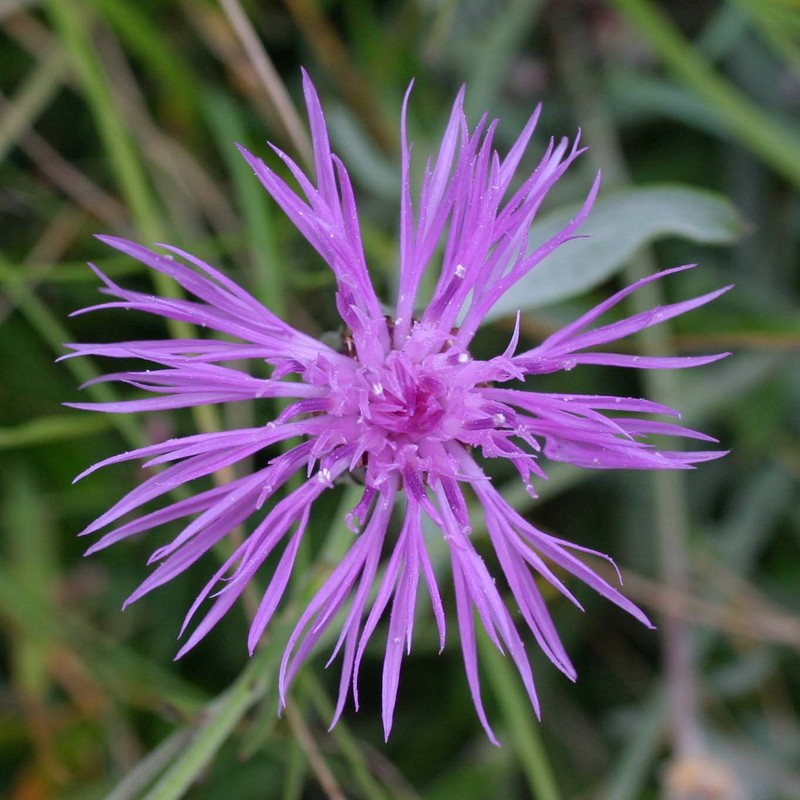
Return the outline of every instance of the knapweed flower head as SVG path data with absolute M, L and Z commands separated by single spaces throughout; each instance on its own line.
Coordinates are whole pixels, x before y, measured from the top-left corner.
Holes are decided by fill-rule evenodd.
M 358 673 L 366 647 L 384 615 L 388 620 L 382 682 L 383 726 L 389 736 L 403 655 L 410 651 L 418 599 L 426 595 L 444 648 L 447 619 L 438 575 L 429 553 L 429 537 L 442 537 L 449 555 L 455 610 L 467 681 L 481 723 L 495 742 L 482 705 L 477 664 L 475 623 L 477 618 L 496 647 L 512 657 L 537 714 L 538 702 L 521 629 L 527 628 L 552 662 L 572 680 L 576 675 L 543 599 L 542 580 L 579 606 L 567 583 L 575 577 L 647 625 L 646 615 L 575 555 L 590 550 L 537 529 L 504 499 L 480 464 L 490 459 L 507 459 L 528 487 L 545 476 L 542 461 L 559 461 L 593 469 L 683 469 L 721 455 L 720 451 L 673 451 L 657 447 L 647 438 L 653 434 L 714 441 L 701 433 L 647 416 L 678 413 L 654 402 L 626 397 L 536 392 L 535 376 L 588 364 L 651 369 L 693 367 L 722 356 L 656 358 L 603 351 L 603 346 L 712 301 L 725 289 L 604 324 L 600 318 L 638 288 L 687 267 L 659 272 L 619 292 L 534 347 L 518 352 L 518 324 L 505 351 L 486 361 L 473 356 L 470 343 L 495 302 L 553 250 L 571 239 L 589 212 L 600 182 L 596 180 L 581 210 L 566 227 L 538 248 L 529 248 L 528 233 L 545 196 L 581 152 L 578 142 L 551 141 L 533 172 L 513 187 L 517 170 L 538 120 L 538 108 L 504 158 L 492 147 L 496 122 L 469 127 L 458 94 L 436 158 L 428 162 L 416 204 L 412 200 L 405 100 L 401 121 L 402 157 L 397 292 L 388 312 L 375 292 L 362 247 L 354 193 L 345 166 L 331 151 L 319 98 L 305 73 L 304 89 L 313 143 L 315 182 L 284 153 L 273 148 L 293 176 L 299 192 L 256 156 L 239 149 L 267 191 L 333 271 L 343 332 L 340 346 L 330 346 L 290 326 L 229 278 L 189 253 L 161 244 L 156 251 L 115 237 L 99 237 L 108 245 L 176 281 L 189 299 L 164 298 L 127 290 L 96 270 L 113 301 L 89 309 L 129 309 L 187 322 L 221 337 L 72 345 L 73 354 L 144 360 L 154 368 L 108 374 L 98 380 L 123 382 L 150 393 L 142 399 L 73 405 L 104 412 L 127 413 L 282 397 L 285 409 L 266 425 L 176 438 L 109 458 L 86 471 L 137 458 L 158 469 L 87 528 L 85 534 L 108 529 L 89 552 L 181 519 L 183 527 L 175 539 L 151 554 L 155 569 L 127 601 L 134 601 L 183 572 L 244 523 L 248 533 L 225 563 L 212 575 L 189 610 L 182 632 L 194 625 L 178 655 L 192 649 L 226 613 L 270 555 L 274 566 L 250 628 L 248 646 L 253 652 L 283 597 L 316 500 L 350 472 L 364 485 L 360 500 L 346 517 L 353 534 L 350 548 L 301 613 L 283 654 L 278 680 L 281 703 L 294 676 L 330 626 L 339 633 L 331 658 L 342 657 L 336 723 L 351 691 L 358 707 Z M 249 473 L 208 489 L 201 479 L 265 451 L 272 457 Z M 470 535 L 474 513 L 482 517 L 495 557 L 491 566 L 478 553 Z M 190 484 L 189 496 L 148 511 L 144 506 Z M 430 302 L 418 309 L 423 275 L 437 275 Z M 503 594 L 520 610 L 516 622 Z M 257 376 L 265 361 L 272 371 L 267 378 Z M 252 375 L 240 366 L 247 359 L 255 365 Z

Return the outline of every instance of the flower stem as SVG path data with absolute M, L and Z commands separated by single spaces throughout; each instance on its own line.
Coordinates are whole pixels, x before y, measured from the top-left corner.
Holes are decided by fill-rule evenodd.
M 486 672 L 498 701 L 522 770 L 535 800 L 558 800 L 561 796 L 535 721 L 533 711 L 507 658 L 502 655 L 486 637 L 480 636 L 478 640 L 482 660 L 486 667 Z
M 347 800 L 326 761 L 319 749 L 302 715 L 297 708 L 293 700 L 288 699 L 285 710 L 286 717 L 290 727 L 296 739 L 304 753 L 322 788 L 329 800 Z
M 796 186 L 800 185 L 800 140 L 794 132 L 772 118 L 717 72 L 681 34 L 665 13 L 649 0 L 611 0 L 611 4 L 649 43 L 669 71 L 714 110 L 729 132 L 759 158 Z
M 310 140 L 294 104 L 270 58 L 238 0 L 220 0 L 221 6 L 255 71 L 270 101 L 275 108 L 289 138 L 298 153 L 306 165 L 313 165 L 313 155 Z

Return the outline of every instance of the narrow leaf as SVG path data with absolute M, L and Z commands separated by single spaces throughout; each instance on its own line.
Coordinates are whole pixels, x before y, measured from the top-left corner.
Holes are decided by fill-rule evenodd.
M 621 191 L 600 198 L 579 231 L 581 238 L 567 242 L 549 255 L 517 284 L 516 289 L 501 298 L 486 317 L 490 320 L 554 303 L 588 291 L 614 275 L 641 247 L 666 236 L 675 236 L 706 244 L 726 244 L 735 241 L 744 230 L 743 221 L 732 204 L 721 195 L 679 185 L 658 185 Z M 536 248 L 568 224 L 580 207 L 571 206 L 550 213 L 535 223 L 530 232 L 530 248 Z

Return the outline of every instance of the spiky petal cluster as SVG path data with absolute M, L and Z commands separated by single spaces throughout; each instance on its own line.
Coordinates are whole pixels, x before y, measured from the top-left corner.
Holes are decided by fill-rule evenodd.
M 535 250 L 528 246 L 528 231 L 546 194 L 580 153 L 577 142 L 551 142 L 534 171 L 514 190 L 511 183 L 538 119 L 538 108 L 505 158 L 493 149 L 494 122 L 469 130 L 458 94 L 436 159 L 428 164 L 416 207 L 410 198 L 410 154 L 403 106 L 399 281 L 394 310 L 388 318 L 371 283 L 361 242 L 355 201 L 347 170 L 331 151 L 319 99 L 307 75 L 303 78 L 314 149 L 316 184 L 287 155 L 275 149 L 300 186 L 297 192 L 255 155 L 241 151 L 265 188 L 335 273 L 337 311 L 350 332 L 347 347 L 337 350 L 292 328 L 220 272 L 184 251 L 162 245 L 166 255 L 118 238 L 100 237 L 105 243 L 173 279 L 190 299 L 166 299 L 124 289 L 97 271 L 113 301 L 94 307 L 132 309 L 200 326 L 223 337 L 72 345 L 73 354 L 144 360 L 157 368 L 108 374 L 99 380 L 123 382 L 147 391 L 151 396 L 122 402 L 75 404 L 78 408 L 124 413 L 272 398 L 292 400 L 275 420 L 263 426 L 176 438 L 111 458 L 87 470 L 137 458 L 159 469 L 87 528 L 85 534 L 110 528 L 89 552 L 180 519 L 184 527 L 173 541 L 152 553 L 155 569 L 129 599 L 131 603 L 184 571 L 247 520 L 250 533 L 207 583 L 188 613 L 183 629 L 211 601 L 179 653 L 187 652 L 221 619 L 268 557 L 275 553 L 276 564 L 250 629 L 249 648 L 254 649 L 284 595 L 314 502 L 347 472 L 360 471 L 364 494 L 347 519 L 355 534 L 348 552 L 313 597 L 290 637 L 280 668 L 280 696 L 334 619 L 342 620 L 333 656 L 342 655 L 337 721 L 352 686 L 356 706 L 359 665 L 380 619 L 389 613 L 383 676 L 383 722 L 387 736 L 391 726 L 403 653 L 410 650 L 418 595 L 427 595 L 444 646 L 446 617 L 426 539 L 432 530 L 446 542 L 454 586 L 455 610 L 468 683 L 480 721 L 494 742 L 481 701 L 476 658 L 475 613 L 494 644 L 513 658 L 537 714 L 538 702 L 524 644 L 493 575 L 471 542 L 469 498 L 478 503 L 505 583 L 524 622 L 548 657 L 571 679 L 575 674 L 544 603 L 537 576 L 579 605 L 563 579 L 573 575 L 647 625 L 646 615 L 573 554 L 583 548 L 537 530 L 505 501 L 481 468 L 481 459 L 508 458 L 530 488 L 532 478 L 544 478 L 541 457 L 591 468 L 682 469 L 720 455 L 719 451 L 676 452 L 655 448 L 646 435 L 665 434 L 712 442 L 709 437 L 675 424 L 650 420 L 641 414 L 677 414 L 654 402 L 624 397 L 542 393 L 520 383 L 529 377 L 586 363 L 639 368 L 676 368 L 707 364 L 719 357 L 649 358 L 601 351 L 603 345 L 712 301 L 720 291 L 608 324 L 595 324 L 602 314 L 643 285 L 677 270 L 657 274 L 621 291 L 532 349 L 517 353 L 517 332 L 504 353 L 486 361 L 471 357 L 470 342 L 492 304 L 550 252 L 571 238 L 587 215 L 598 188 L 596 180 L 581 211 L 567 227 Z M 212 488 L 197 487 L 189 497 L 145 513 L 142 507 L 179 486 L 192 483 L 282 443 L 286 450 L 251 473 Z M 415 310 L 423 274 L 436 269 L 439 277 L 427 308 Z M 271 377 L 262 380 L 231 364 L 247 359 L 272 365 Z M 378 581 L 379 562 L 385 547 L 392 552 Z M 398 530 L 389 527 L 394 507 L 401 509 Z M 302 485 L 289 489 L 288 479 L 301 472 Z

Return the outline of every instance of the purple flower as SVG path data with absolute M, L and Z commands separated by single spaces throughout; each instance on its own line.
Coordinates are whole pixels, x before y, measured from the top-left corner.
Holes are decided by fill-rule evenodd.
M 403 653 L 410 651 L 418 596 L 427 594 L 444 648 L 446 612 L 425 539 L 440 535 L 447 544 L 466 676 L 478 716 L 490 739 L 495 741 L 481 702 L 476 653 L 475 611 L 493 644 L 513 658 L 537 715 L 538 703 L 524 642 L 502 596 L 506 589 L 541 649 L 571 680 L 576 676 L 544 602 L 537 576 L 580 607 L 565 581 L 573 575 L 648 626 L 647 616 L 574 554 L 595 552 L 538 530 L 507 503 L 480 466 L 483 459 L 508 459 L 532 494 L 532 478 L 544 479 L 543 458 L 595 469 L 683 469 L 723 454 L 718 451 L 668 451 L 647 441 L 650 434 L 714 441 L 704 434 L 642 415 L 678 413 L 651 401 L 625 397 L 542 393 L 526 378 L 588 364 L 641 368 L 680 368 L 707 364 L 722 356 L 658 358 L 603 352 L 601 346 L 710 302 L 726 289 L 605 324 L 596 324 L 601 316 L 641 286 L 688 267 L 664 271 L 623 289 L 534 348 L 518 352 L 518 325 L 504 353 L 488 360 L 475 359 L 469 350 L 477 328 L 496 301 L 554 249 L 570 239 L 588 214 L 600 182 L 596 180 L 580 212 L 569 225 L 536 250 L 528 247 L 528 231 L 546 194 L 581 152 L 577 142 L 551 142 L 535 170 L 513 190 L 512 180 L 538 120 L 538 107 L 504 159 L 493 148 L 494 124 L 483 119 L 471 133 L 462 110 L 463 89 L 457 97 L 436 159 L 428 164 L 417 205 L 412 204 L 404 102 L 402 120 L 402 183 L 397 296 L 388 316 L 372 285 L 361 243 L 355 200 L 347 170 L 331 151 L 319 99 L 308 76 L 303 78 L 314 149 L 316 186 L 286 154 L 274 148 L 301 188 L 298 193 L 258 158 L 240 148 L 262 184 L 333 271 L 337 283 L 336 304 L 346 330 L 338 350 L 292 328 L 223 274 L 184 251 L 163 245 L 166 255 L 116 237 L 100 237 L 103 242 L 175 280 L 191 299 L 166 299 L 124 289 L 96 270 L 113 301 L 89 309 L 135 309 L 218 332 L 222 337 L 71 345 L 73 354 L 144 360 L 158 369 L 112 373 L 97 380 L 123 382 L 148 392 L 148 398 L 73 406 L 119 414 L 275 397 L 292 400 L 274 421 L 260 427 L 193 435 L 156 444 L 109 458 L 85 471 L 137 458 L 160 468 L 83 531 L 86 535 L 110 527 L 89 552 L 180 519 L 185 526 L 175 539 L 152 554 L 156 568 L 126 602 L 132 602 L 183 572 L 246 520 L 250 533 L 207 583 L 187 614 L 183 629 L 210 603 L 178 654 L 192 649 L 232 606 L 255 573 L 274 552 L 277 562 L 250 629 L 248 645 L 252 653 L 281 601 L 316 500 L 347 473 L 358 473 L 364 487 L 360 501 L 346 519 L 353 532 L 352 545 L 298 619 L 281 661 L 279 684 L 281 703 L 294 676 L 334 619 L 342 619 L 332 659 L 341 654 L 342 672 L 334 725 L 351 689 L 358 708 L 358 672 L 368 642 L 388 610 L 382 698 L 384 734 L 391 729 Z M 144 504 L 274 446 L 300 439 L 255 471 L 145 513 Z M 471 542 L 469 499 L 479 504 L 497 560 L 488 566 Z M 416 310 L 423 275 L 432 269 L 439 275 L 428 307 Z M 268 380 L 229 364 L 247 359 L 271 365 Z M 287 482 L 298 473 L 305 479 L 296 489 Z M 383 549 L 391 553 L 379 578 Z

